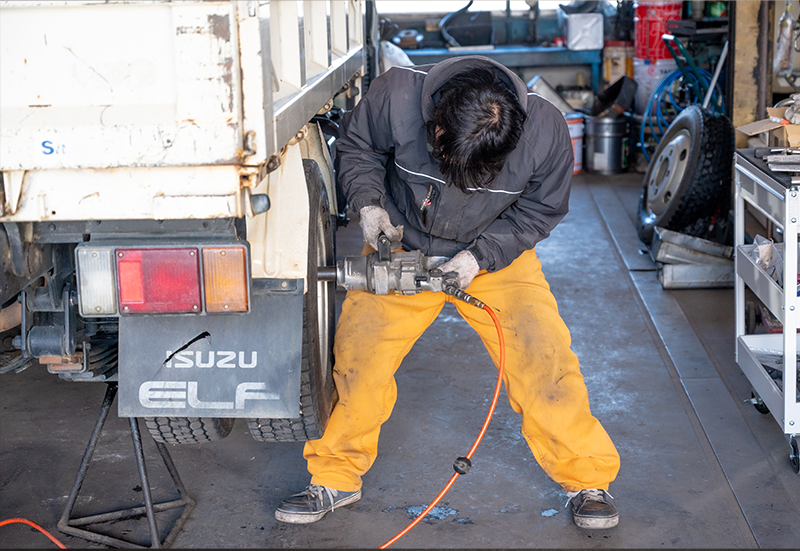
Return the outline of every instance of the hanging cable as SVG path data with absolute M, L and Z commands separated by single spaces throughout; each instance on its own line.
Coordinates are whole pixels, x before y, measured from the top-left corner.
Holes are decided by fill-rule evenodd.
M 481 304 L 483 309 L 488 312 L 492 319 L 498 334 L 498 338 L 500 355 L 498 365 L 498 376 L 492 401 L 484 423 L 478 436 L 466 456 L 457 458 L 454 464 L 455 472 L 442 490 L 425 510 L 404 529 L 391 539 L 382 545 L 379 549 L 386 549 L 398 540 L 424 519 L 427 514 L 433 509 L 447 492 L 458 477 L 462 474 L 466 474 L 471 467 L 471 458 L 485 433 L 495 410 L 499 395 L 504 374 L 505 358 L 505 343 L 501 325 L 494 311 L 488 306 L 479 301 L 473 302 L 463 299 L 473 305 Z
M 452 12 L 444 16 L 440 21 L 438 27 L 448 47 L 459 47 L 460 43 L 448 33 L 446 26 L 451 19 L 468 10 L 473 3 L 473 0 L 469 0 L 469 3 L 464 7 L 454 12 Z
M 6 520 L 0 521 L 0 527 L 10 524 L 15 523 L 19 523 L 26 524 L 34 528 L 46 536 L 52 541 L 61 549 L 66 549 L 68 548 L 46 530 L 37 524 L 33 522 L 26 519 L 18 518 L 12 518 Z

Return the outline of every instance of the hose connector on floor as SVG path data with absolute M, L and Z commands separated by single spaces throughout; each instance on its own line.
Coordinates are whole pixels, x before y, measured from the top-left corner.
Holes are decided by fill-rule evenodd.
M 468 473 L 472 465 L 471 460 L 466 457 L 458 457 L 455 461 L 453 465 L 455 472 L 460 475 L 464 475 Z

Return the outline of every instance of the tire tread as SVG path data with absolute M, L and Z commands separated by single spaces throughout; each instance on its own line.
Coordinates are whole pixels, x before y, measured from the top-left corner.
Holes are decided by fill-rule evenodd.
M 153 417 L 151 418 L 144 418 L 147 429 L 156 442 L 172 444 L 188 444 L 209 442 L 223 439 L 229 435 L 235 422 L 235 418 L 209 418 L 187 417 Z

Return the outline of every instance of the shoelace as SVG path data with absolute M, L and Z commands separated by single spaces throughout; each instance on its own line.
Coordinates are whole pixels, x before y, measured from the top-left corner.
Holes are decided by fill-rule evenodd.
M 609 498 L 614 499 L 612 495 L 605 490 L 599 489 L 587 489 L 580 492 L 567 492 L 568 499 L 564 506 L 567 507 L 572 499 L 582 493 L 582 497 L 584 501 L 595 501 L 602 502 L 607 501 L 606 495 Z
M 324 508 L 324 495 L 326 493 L 331 503 L 331 511 L 335 510 L 335 502 L 334 498 L 338 495 L 338 491 L 334 489 L 319 485 L 313 484 L 309 485 L 305 493 L 311 495 L 317 499 Z

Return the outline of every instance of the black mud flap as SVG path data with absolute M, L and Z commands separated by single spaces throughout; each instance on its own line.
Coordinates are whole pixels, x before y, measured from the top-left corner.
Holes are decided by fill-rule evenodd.
M 303 280 L 253 279 L 251 293 L 251 312 L 247 314 L 199 315 L 121 316 L 119 326 L 119 384 L 118 413 L 120 417 L 189 417 L 298 418 L 299 413 L 303 304 Z

